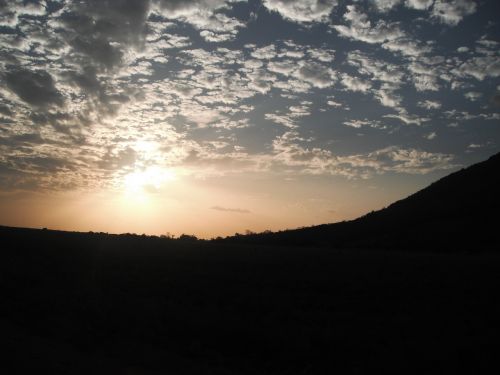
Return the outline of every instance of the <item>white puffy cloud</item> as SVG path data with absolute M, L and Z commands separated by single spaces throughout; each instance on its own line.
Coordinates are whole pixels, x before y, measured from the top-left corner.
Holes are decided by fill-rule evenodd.
M 284 60 L 280 61 L 275 61 L 269 62 L 268 66 L 267 67 L 269 71 L 285 75 L 288 75 L 297 68 L 297 64 L 296 61 L 288 60 Z
M 4 2 L 0 3 L 0 26 L 9 27 L 15 26 L 18 22 L 18 16 L 42 16 L 46 14 L 47 10 L 47 5 L 45 1 L 33 2 L 28 2 L 20 0 L 11 0 L 8 2 Z
M 437 91 L 440 89 L 440 85 L 438 83 L 438 79 L 440 75 L 440 71 L 434 66 L 418 62 L 413 62 L 409 64 L 408 69 L 411 75 L 411 78 L 415 87 L 419 91 Z
M 152 3 L 154 10 L 167 18 L 173 18 L 190 17 L 194 15 L 210 14 L 219 9 L 226 8 L 227 6 L 227 0 L 153 0 Z
M 441 104 L 441 103 L 437 101 L 425 100 L 417 103 L 418 106 L 429 110 L 434 109 L 440 109 L 442 105 Z
M 453 73 L 460 77 L 472 76 L 478 80 L 482 81 L 487 77 L 491 77 L 495 78 L 500 76 L 500 59 L 495 56 L 473 56 L 461 64 L 455 69 L 454 68 Z
M 349 26 L 341 25 L 333 25 L 334 29 L 341 35 L 345 37 L 373 44 L 374 43 L 382 43 L 400 38 L 404 36 L 403 32 L 396 24 L 390 23 L 380 20 L 373 27 L 367 15 L 357 10 L 356 5 L 347 5 L 347 11 L 343 17 L 349 24 Z
M 401 0 L 373 0 L 378 10 L 382 12 L 386 12 L 390 10 L 397 5 L 401 3 Z
M 423 10 L 427 9 L 433 4 L 434 0 L 406 0 L 405 3 L 405 4 L 407 7 L 419 10 Z
M 193 25 L 196 29 L 200 30 L 200 34 L 207 42 L 221 42 L 233 39 L 237 34 L 240 28 L 245 27 L 244 23 L 233 17 L 229 17 L 221 11 L 229 7 L 230 1 L 226 0 L 152 0 L 152 11 L 170 20 L 178 20 Z
M 483 94 L 479 92 L 469 91 L 471 92 L 466 92 L 464 95 L 464 97 L 473 102 L 479 100 L 483 95 Z
M 276 153 L 275 160 L 291 167 L 302 167 L 303 173 L 340 175 L 350 178 L 367 178 L 375 174 L 383 174 L 389 172 L 412 174 L 426 174 L 438 170 L 454 168 L 453 155 L 440 153 L 433 153 L 411 148 L 406 149 L 395 146 L 391 146 L 363 154 L 355 154 L 344 156 L 335 156 L 329 151 L 319 148 L 303 147 L 303 140 L 296 131 L 291 131 L 276 139 L 273 145 Z
M 366 118 L 362 120 L 358 119 L 354 119 L 348 120 L 343 122 L 344 125 L 355 128 L 369 127 L 383 129 L 384 127 L 379 120 L 370 120 Z
M 335 51 L 330 49 L 310 48 L 307 51 L 307 52 L 311 58 L 318 60 L 318 61 L 326 63 L 334 61 L 334 55 Z
M 230 40 L 234 37 L 233 36 L 232 34 L 222 33 L 215 33 L 212 31 L 207 30 L 203 30 L 200 32 L 200 36 L 204 38 L 206 41 L 211 42 L 222 42 Z
M 347 90 L 357 92 L 366 92 L 371 88 L 371 84 L 368 82 L 356 77 L 353 77 L 349 75 L 344 73 L 345 74 L 342 74 L 340 82 L 345 86 Z
M 432 16 L 438 19 L 442 22 L 453 26 L 458 24 L 465 16 L 472 14 L 476 11 L 477 6 L 475 0 L 436 0 L 432 9 Z
M 334 71 L 330 68 L 326 66 L 319 63 L 313 62 L 302 61 L 299 68 L 292 74 L 297 78 L 301 79 L 301 80 L 311 84 L 313 86 L 320 88 L 325 88 L 333 85 L 336 79 L 336 75 Z
M 385 129 L 396 120 L 407 125 L 429 125 L 416 141 L 434 137 L 429 118 L 445 121 L 498 121 L 500 114 L 490 113 L 487 107 L 467 112 L 460 110 L 439 115 L 440 102 L 428 98 L 444 97 L 450 85 L 462 100 L 478 100 L 478 92 L 490 93 L 498 85 L 494 81 L 488 91 L 484 89 L 485 81 L 499 77 L 498 46 L 492 35 L 486 35 L 471 46 L 465 41 L 457 51 L 447 51 L 432 40 L 422 42 L 418 40 L 420 21 L 410 30 L 407 25 L 390 18 L 405 10 L 397 4 L 420 10 L 429 9 L 430 14 L 444 23 L 454 24 L 473 11 L 468 2 L 435 2 L 442 13 L 434 12 L 431 0 L 367 1 L 349 5 L 339 25 L 311 25 L 316 22 L 327 22 L 338 1 L 306 1 L 266 0 L 263 6 L 298 24 L 288 37 L 303 41 L 260 39 L 253 41 L 245 34 L 245 49 L 237 38 L 247 22 L 241 12 L 234 16 L 232 0 L 127 0 L 107 1 L 63 2 L 61 10 L 29 1 L 5 2 L 0 22 L 9 32 L 0 35 L 0 122 L 5 125 L 0 132 L 0 169 L 7 165 L 25 176 L 35 176 L 43 187 L 86 186 L 90 183 L 110 186 L 135 168 L 144 170 L 153 165 L 219 173 L 254 170 L 339 175 L 356 178 L 387 172 L 420 173 L 450 167 L 451 155 L 429 153 L 413 148 L 386 147 L 373 151 L 351 151 L 350 155 L 336 156 L 333 146 L 313 133 L 327 121 L 318 112 L 330 109 L 333 115 L 330 126 L 348 126 L 342 130 L 354 137 L 368 128 Z M 379 115 L 370 118 L 348 91 L 361 92 L 373 96 Z M 263 148 L 252 149 L 242 139 L 241 128 L 259 135 Z M 429 112 L 415 116 L 402 107 L 411 101 Z M 395 126 L 389 130 L 394 137 L 410 127 Z M 349 118 L 346 103 L 351 103 L 359 118 Z M 369 15 L 374 3 L 381 12 Z M 257 129 L 263 123 L 274 132 Z M 305 99 L 321 104 L 324 108 L 315 107 Z M 438 95 L 426 96 L 429 91 L 439 91 Z M 430 55 L 437 49 L 442 56 Z
M 402 97 L 394 92 L 398 87 L 393 86 L 389 84 L 383 84 L 378 90 L 374 90 L 375 98 L 384 106 L 392 108 L 398 108 L 402 100 Z
M 256 48 L 251 52 L 251 56 L 257 59 L 268 60 L 272 59 L 276 57 L 277 53 L 275 45 L 271 44 L 269 45 L 264 47 Z
M 341 160 L 359 168 L 366 167 L 371 169 L 378 173 L 382 173 L 390 171 L 398 173 L 419 174 L 425 174 L 433 171 L 453 168 L 456 166 L 452 162 L 454 158 L 453 155 L 440 153 L 432 153 L 412 148 L 406 149 L 395 146 L 389 146 L 389 147 L 374 151 L 365 155 L 354 155 L 341 158 Z
M 382 47 L 388 50 L 400 53 L 405 56 L 417 57 L 426 53 L 430 52 L 432 48 L 415 40 L 402 30 L 399 24 L 394 22 L 388 22 L 384 20 L 379 20 L 373 25 L 367 14 L 362 12 L 354 5 L 347 5 L 347 11 L 342 17 L 347 21 L 348 25 L 333 25 L 333 27 L 341 36 L 371 44 L 381 44 Z
M 358 69 L 359 74 L 368 75 L 371 79 L 389 83 L 395 86 L 400 84 L 403 82 L 405 74 L 401 67 L 382 60 L 376 59 L 358 50 L 355 50 L 348 53 L 347 60 L 348 64 Z
M 337 0 L 263 0 L 263 5 L 270 11 L 278 12 L 285 19 L 296 22 L 324 22 L 328 21 L 329 14 L 337 4 Z
M 299 105 L 293 106 L 288 107 L 287 113 L 269 113 L 265 114 L 265 119 L 269 120 L 286 127 L 292 129 L 298 128 L 300 124 L 296 121 L 300 118 L 308 116 L 311 114 L 310 107 L 311 102 L 303 102 Z
M 327 101 L 327 105 L 334 107 L 341 107 L 344 105 L 341 103 L 336 101 L 331 98 L 331 99 Z

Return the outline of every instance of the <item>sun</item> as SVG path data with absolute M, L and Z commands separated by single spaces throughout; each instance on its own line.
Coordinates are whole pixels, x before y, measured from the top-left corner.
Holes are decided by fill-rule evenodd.
M 149 167 L 143 170 L 137 170 L 124 176 L 123 183 L 124 191 L 129 194 L 142 194 L 158 192 L 166 184 L 176 179 L 176 175 L 174 170 L 157 167 Z

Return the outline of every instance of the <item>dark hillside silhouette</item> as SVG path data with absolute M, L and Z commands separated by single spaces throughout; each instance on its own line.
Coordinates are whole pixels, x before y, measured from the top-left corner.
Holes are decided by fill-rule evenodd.
M 385 373 L 390 374 L 497 373 L 492 368 L 497 362 L 497 332 L 493 330 L 499 314 L 498 279 L 499 258 L 498 254 L 444 254 L 343 250 L 308 247 L 261 246 L 99 233 L 80 233 L 0 227 L 0 294 L 2 298 L 0 325 L 3 346 L 0 372 L 7 374 L 215 374 L 219 375 L 290 374 L 354 374 Z
M 273 233 L 267 233 L 229 237 L 227 241 L 281 245 L 318 245 L 336 248 L 352 248 L 411 249 L 439 251 L 465 251 L 494 250 L 500 248 L 500 237 L 497 231 L 497 223 L 500 212 L 500 197 L 498 181 L 500 170 L 500 153 L 482 162 L 448 175 L 424 189 L 381 210 L 373 212 L 352 221 L 310 227 Z

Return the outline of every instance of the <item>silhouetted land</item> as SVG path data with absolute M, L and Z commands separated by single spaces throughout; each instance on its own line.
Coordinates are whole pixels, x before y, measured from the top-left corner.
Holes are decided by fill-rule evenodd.
M 497 251 L 500 247 L 500 235 L 498 231 L 498 223 L 500 215 L 500 188 L 498 182 L 500 171 L 500 152 L 485 161 L 449 175 L 432 184 L 428 187 L 379 211 L 372 212 L 355 220 L 332 224 L 328 224 L 274 233 L 266 233 L 243 236 L 234 236 L 227 239 L 231 242 L 279 245 L 325 246 L 331 248 L 368 248 L 447 252 L 468 251 L 472 252 L 487 251 Z
M 494 180 L 476 185 L 467 182 L 467 176 L 491 176 L 480 168 L 499 164 L 496 156 L 488 161 L 452 175 L 409 198 L 354 222 L 295 231 L 309 236 L 311 231 L 326 231 L 317 248 L 301 241 L 302 246 L 257 244 L 253 235 L 247 244 L 239 237 L 223 241 L 176 240 L 154 237 L 97 233 L 81 233 L 0 227 L 0 289 L 2 300 L 0 315 L 4 359 L 0 367 L 11 367 L 7 374 L 48 372 L 54 374 L 335 374 L 393 373 L 397 374 L 496 373 L 498 331 L 496 325 L 500 310 L 500 254 L 485 246 L 473 247 L 476 243 L 494 244 L 493 222 L 485 222 L 496 215 L 493 204 L 480 210 L 469 200 L 492 203 Z M 458 241 L 432 243 L 434 232 L 424 233 L 426 216 L 432 214 L 441 229 L 451 230 L 453 224 L 484 223 L 460 236 L 467 245 L 457 247 Z M 346 244 L 347 250 L 332 248 L 324 239 L 332 240 L 330 228 L 348 228 L 336 245 Z M 362 241 L 390 224 L 398 226 L 393 235 Z M 348 240 L 349 227 L 361 223 L 355 239 Z M 410 222 L 419 228 L 406 230 L 407 242 L 399 232 Z M 397 250 L 385 250 L 383 244 L 385 238 L 389 247 Z M 426 245 L 417 250 L 415 242 Z M 459 209 L 450 203 L 459 200 Z M 417 219 L 402 219 L 408 215 Z

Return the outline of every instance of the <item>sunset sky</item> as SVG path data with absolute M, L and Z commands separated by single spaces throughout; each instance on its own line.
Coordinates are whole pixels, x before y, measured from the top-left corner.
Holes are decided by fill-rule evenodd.
M 447 174 L 484 159 L 500 150 L 500 0 L 272 0 L 228 1 L 222 0 L 0 1 L 0 225 L 40 227 L 69 230 L 174 234 L 189 233 L 206 238 L 238 232 L 284 229 L 350 219 L 403 198 Z

